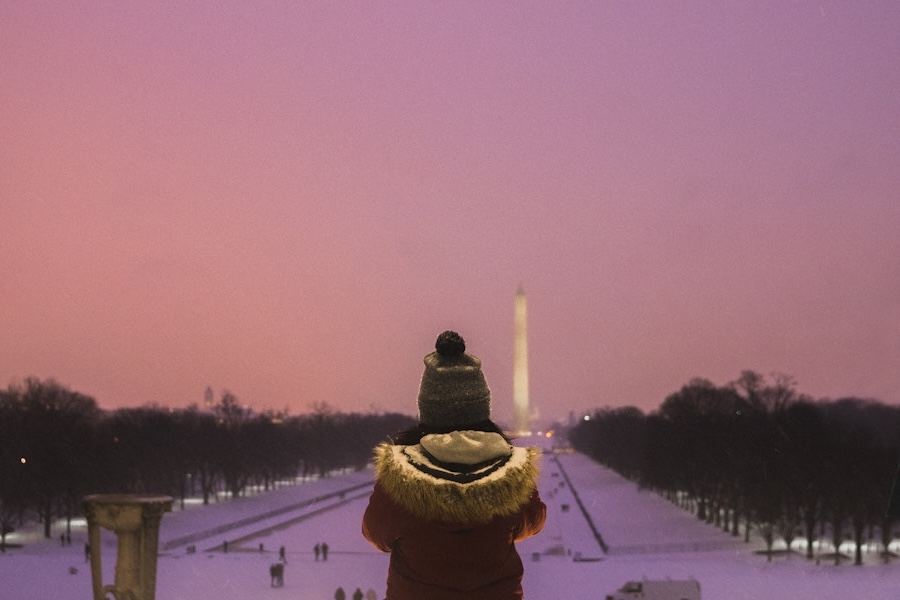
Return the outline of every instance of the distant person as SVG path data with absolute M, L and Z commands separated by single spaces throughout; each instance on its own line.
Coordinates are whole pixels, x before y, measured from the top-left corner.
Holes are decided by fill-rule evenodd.
M 323 561 L 327 561 L 329 548 L 328 544 L 323 542 L 321 545 L 321 550 Z
M 379 444 L 375 452 L 375 485 L 362 521 L 362 535 L 380 550 L 391 553 L 387 579 L 386 600 L 521 600 L 523 565 L 514 544 L 541 531 L 546 517 L 546 508 L 537 491 L 538 449 L 514 447 L 491 418 L 491 395 L 478 358 L 466 353 L 464 339 L 449 330 L 438 337 L 435 351 L 424 358 L 425 367 L 418 393 L 419 426 L 401 433 L 390 443 Z
M 346 600 L 346 594 L 343 588 L 342 587 L 338 587 L 335 592 L 334 597 L 335 600 Z
M 315 560 L 318 561 L 320 556 L 321 548 L 320 544 L 316 543 L 314 547 L 314 550 Z
M 284 573 L 285 565 L 281 561 L 270 565 L 269 573 L 270 571 L 271 587 L 283 587 L 284 583 Z
M 364 595 L 361 589 L 357 587 L 352 596 L 352 600 L 364 600 Z
M 282 544 L 279 549 L 279 559 L 281 562 L 286 563 L 286 553 L 285 548 Z

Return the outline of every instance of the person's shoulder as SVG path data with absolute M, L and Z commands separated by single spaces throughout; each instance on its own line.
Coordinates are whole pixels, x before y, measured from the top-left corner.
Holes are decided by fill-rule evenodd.
M 373 451 L 376 467 L 382 463 L 390 460 L 394 457 L 401 455 L 403 451 L 407 446 L 400 444 L 396 444 L 388 442 L 382 442 L 374 447 Z

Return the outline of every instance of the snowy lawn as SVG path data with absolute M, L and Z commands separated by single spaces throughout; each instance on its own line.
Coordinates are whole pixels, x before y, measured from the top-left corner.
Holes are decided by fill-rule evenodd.
M 900 599 L 900 561 L 881 566 L 877 555 L 867 555 L 865 566 L 809 561 L 799 554 L 781 556 L 770 562 L 754 552 L 765 547 L 756 537 L 749 545 L 699 520 L 577 454 L 544 457 L 541 492 L 548 505 L 548 523 L 543 533 L 518 545 L 526 568 L 525 596 L 534 600 L 599 600 L 632 578 L 698 578 L 704 600 L 781 599 Z M 194 502 L 165 515 L 162 522 L 156 598 L 160 600 L 331 600 L 337 587 L 342 585 L 349 599 L 358 586 L 363 592 L 373 589 L 382 599 L 388 558 L 368 545 L 359 533 L 361 516 L 366 504 L 370 470 L 288 486 L 234 500 L 223 500 L 204 507 Z M 35 529 L 15 534 L 8 540 L 22 545 L 0 555 L 0 599 L 5 600 L 86 600 L 92 597 L 89 570 L 84 558 L 85 526 L 75 523 L 72 546 L 62 547 L 58 538 L 62 525 L 55 527 L 56 540 L 43 540 Z M 271 588 L 267 567 L 277 560 L 279 547 L 286 547 L 285 587 Z M 104 531 L 104 584 L 113 582 L 115 536 Z M 566 475 L 611 551 L 603 554 L 565 479 Z M 315 560 L 313 546 L 324 541 L 331 547 L 327 561 Z M 229 540 L 229 553 L 222 552 L 223 541 Z

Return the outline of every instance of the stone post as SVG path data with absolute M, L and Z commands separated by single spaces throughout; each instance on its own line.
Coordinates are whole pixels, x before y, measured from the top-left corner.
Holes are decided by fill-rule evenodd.
M 115 600 L 155 600 L 156 575 L 159 527 L 163 513 L 171 510 L 173 498 L 168 496 L 146 496 L 119 494 L 88 495 L 84 499 L 84 507 L 87 519 L 94 600 L 106 600 L 109 592 Z M 103 585 L 100 531 L 101 527 L 113 531 L 117 538 L 117 552 L 114 584 Z

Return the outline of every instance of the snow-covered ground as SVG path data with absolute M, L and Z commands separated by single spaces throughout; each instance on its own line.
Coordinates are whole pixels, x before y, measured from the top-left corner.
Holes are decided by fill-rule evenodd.
M 770 562 L 754 551 L 764 548 L 759 539 L 747 544 L 697 519 L 576 453 L 544 456 L 541 493 L 548 506 L 548 522 L 543 533 L 518 545 L 525 564 L 525 597 L 533 599 L 597 600 L 633 578 L 696 578 L 701 584 L 703 600 L 780 599 L 900 599 L 900 560 L 884 566 L 873 552 L 862 566 L 809 561 L 799 554 L 781 556 Z M 160 600 L 330 600 L 340 585 L 350 599 L 357 586 L 364 593 L 372 589 L 383 599 L 388 557 L 374 550 L 360 535 L 360 518 L 365 507 L 372 472 L 363 471 L 307 482 L 233 500 L 223 500 L 204 507 L 194 501 L 165 515 L 161 527 L 156 598 Z M 8 541 L 22 545 L 0 555 L 0 600 L 85 600 L 92 597 L 90 577 L 83 550 L 86 534 L 84 523 L 75 523 L 72 546 L 62 547 L 58 538 L 44 541 L 35 529 L 11 535 Z M 284 545 L 287 559 L 284 588 L 271 588 L 268 570 Z M 102 556 L 105 570 L 104 583 L 113 583 L 115 537 L 104 531 Z M 604 555 L 572 491 L 572 487 L 610 550 Z M 328 561 L 315 561 L 313 546 L 326 541 L 330 548 Z M 228 539 L 230 551 L 223 553 L 221 544 Z

